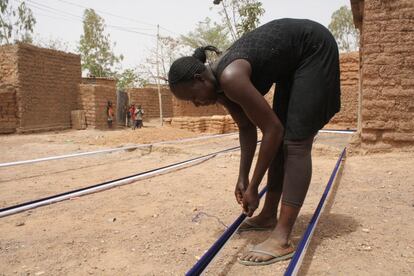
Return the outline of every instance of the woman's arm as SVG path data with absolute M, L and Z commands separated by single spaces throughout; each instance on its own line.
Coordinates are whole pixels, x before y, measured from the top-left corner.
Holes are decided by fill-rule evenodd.
M 239 138 L 241 150 L 240 164 L 239 169 L 239 175 L 236 186 L 235 194 L 237 202 L 241 205 L 242 201 L 244 192 L 246 189 L 249 182 L 249 174 L 257 143 L 257 132 L 256 127 L 248 118 L 243 111 L 240 106 L 231 101 L 227 97 L 223 96 L 218 99 L 218 100 L 228 111 L 238 126 L 239 130 Z
M 221 86 L 224 90 L 227 97 L 232 101 L 238 104 L 243 110 L 252 123 L 258 126 L 261 130 L 263 134 L 262 143 L 260 147 L 259 154 L 255 169 L 248 188 L 248 193 L 257 194 L 258 187 L 264 175 L 276 153 L 282 141 L 283 133 L 284 129 L 280 121 L 264 98 L 253 85 L 250 80 L 251 70 L 250 64 L 245 60 L 240 60 L 234 61 L 226 67 L 221 76 L 220 81 Z M 254 197 L 249 199 L 244 208 L 248 215 L 252 215 L 253 211 L 258 207 L 258 201 Z

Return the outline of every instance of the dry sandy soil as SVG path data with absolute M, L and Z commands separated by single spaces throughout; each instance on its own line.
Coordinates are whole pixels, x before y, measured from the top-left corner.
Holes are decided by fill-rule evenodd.
M 220 155 L 201 164 L 113 189 L 39 208 L 0 219 L 0 275 L 183 275 L 238 216 L 241 210 L 234 200 L 233 191 L 238 169 L 239 152 L 233 152 Z M 396 152 L 363 156 L 353 155 L 347 157 L 341 168 L 331 195 L 314 235 L 299 275 L 414 275 L 414 152 Z M 166 144 L 146 149 L 53 161 L 0 169 L 0 208 L 129 175 L 238 145 L 237 135 L 177 144 Z M 145 143 L 199 136 L 188 131 L 149 125 L 142 130 L 86 131 L 71 131 L 24 135 L 0 136 L 0 163 L 125 145 L 133 143 Z M 313 178 L 307 198 L 295 227 L 292 239 L 297 244 L 312 215 L 343 146 L 347 144 L 350 135 L 319 134 L 315 143 L 313 153 Z M 236 234 L 210 266 L 206 275 L 282 275 L 289 261 L 263 267 L 246 267 L 237 263 L 237 257 L 252 245 L 265 239 L 269 232 Z

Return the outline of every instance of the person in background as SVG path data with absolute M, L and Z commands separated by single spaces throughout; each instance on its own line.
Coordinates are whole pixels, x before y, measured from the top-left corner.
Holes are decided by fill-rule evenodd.
M 135 111 L 136 127 L 137 128 L 142 128 L 143 126 L 143 117 L 144 111 L 141 106 L 142 105 L 138 105 L 138 106 Z
M 128 127 L 130 126 L 130 121 L 131 115 L 130 110 L 131 106 L 128 107 L 126 104 L 125 107 L 124 106 L 126 116 L 125 121 L 125 126 Z
M 130 116 L 130 125 L 132 129 L 135 129 L 135 106 L 136 105 L 132 104 L 129 110 Z
M 107 118 L 108 128 L 112 128 L 113 121 L 114 117 L 114 112 L 113 108 L 112 103 L 113 102 L 109 101 L 107 103 Z

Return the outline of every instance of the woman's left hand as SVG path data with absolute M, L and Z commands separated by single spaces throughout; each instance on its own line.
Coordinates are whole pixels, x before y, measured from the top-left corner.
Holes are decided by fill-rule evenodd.
M 254 211 L 258 208 L 259 204 L 258 188 L 254 188 L 248 187 L 245 193 L 244 192 L 243 200 L 242 204 L 244 213 L 249 217 L 253 215 Z

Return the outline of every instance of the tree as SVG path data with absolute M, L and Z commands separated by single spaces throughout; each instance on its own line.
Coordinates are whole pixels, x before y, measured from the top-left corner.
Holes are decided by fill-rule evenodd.
M 87 70 L 89 74 L 98 77 L 111 77 L 116 76 L 113 67 L 123 60 L 123 55 L 117 56 L 113 53 L 112 47 L 115 47 L 115 42 L 111 47 L 110 36 L 105 34 L 104 33 L 105 25 L 103 19 L 92 9 L 87 9 L 84 11 L 83 22 L 83 28 L 84 32 L 80 39 L 78 50 L 81 56 L 82 65 L 82 69 Z
M 0 0 L 0 44 L 10 44 L 14 42 L 31 42 L 32 40 L 31 35 L 33 31 L 36 21 L 31 10 L 26 6 L 25 1 L 18 1 L 19 3 L 16 9 L 11 2 L 9 4 L 9 0 Z
M 124 89 L 135 87 L 140 85 L 138 84 L 140 81 L 134 69 L 125 69 L 122 73 L 117 75 L 117 88 L 121 90 L 126 90 Z
M 215 46 L 219 49 L 223 50 L 228 48 L 230 45 L 230 41 L 228 35 L 229 32 L 225 26 L 216 23 L 212 23 L 210 18 L 205 18 L 204 21 L 199 22 L 197 26 L 194 31 L 190 32 L 186 35 L 181 35 L 180 39 L 183 43 L 193 49 L 202 46 L 211 45 Z
M 159 36 L 159 51 L 158 55 L 159 69 L 159 75 L 157 75 L 157 52 L 156 48 L 150 49 L 148 57 L 145 60 L 138 68 L 138 72 L 141 77 L 139 80 L 140 85 L 153 84 L 157 83 L 157 79 L 162 80 L 162 84 L 167 84 L 168 75 L 168 71 L 171 65 L 174 61 L 176 59 L 184 53 L 186 53 L 185 45 L 184 45 L 177 39 L 167 36 Z
M 331 18 L 331 22 L 328 27 L 332 33 L 336 40 L 338 44 L 339 50 L 347 52 L 358 50 L 359 44 L 359 31 L 355 27 L 353 22 L 353 18 L 352 11 L 346 6 L 342 6 L 332 14 Z
M 260 1 L 254 0 L 224 0 L 220 1 L 214 1 L 214 4 L 222 4 L 221 9 L 219 12 L 222 18 L 224 24 L 227 28 L 231 35 L 233 42 L 245 33 L 254 29 L 258 26 L 260 22 L 260 18 L 265 12 Z

